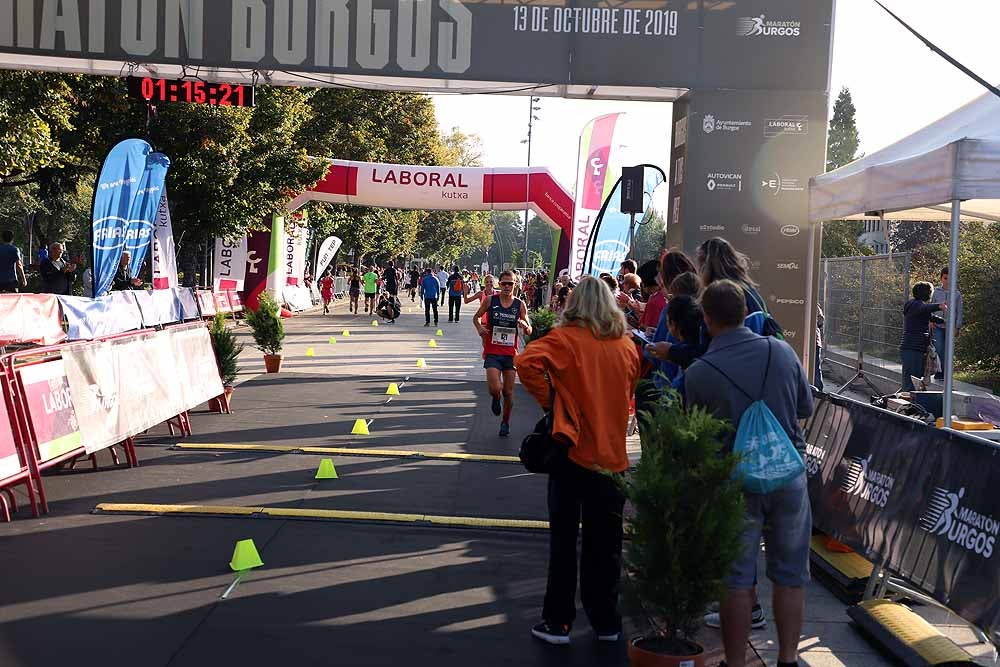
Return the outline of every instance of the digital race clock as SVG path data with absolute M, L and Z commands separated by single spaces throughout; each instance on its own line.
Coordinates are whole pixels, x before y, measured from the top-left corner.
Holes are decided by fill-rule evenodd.
M 191 79 L 158 79 L 147 77 L 127 77 L 129 95 L 153 103 L 163 103 L 174 102 L 223 106 L 254 107 L 254 88 L 248 85 L 208 82 Z

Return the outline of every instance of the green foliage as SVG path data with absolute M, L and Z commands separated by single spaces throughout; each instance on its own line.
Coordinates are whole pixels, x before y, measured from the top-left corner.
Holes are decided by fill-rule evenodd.
M 547 335 L 555 325 L 557 316 L 555 312 L 546 307 L 538 310 L 529 312 L 529 318 L 532 328 L 532 334 L 527 337 L 527 343 Z
M 42 168 L 58 167 L 73 160 L 63 152 L 59 140 L 60 133 L 71 128 L 72 106 L 69 87 L 59 75 L 20 71 L 2 71 L 0 75 L 0 163 L 0 183 L 30 179 Z
M 739 484 L 731 479 L 738 459 L 732 454 L 722 455 L 723 439 L 733 427 L 699 407 L 684 408 L 676 391 L 662 397 L 651 412 L 640 414 L 644 453 L 633 473 L 621 482 L 622 490 L 634 508 L 634 514 L 626 520 L 631 539 L 625 550 L 626 602 L 661 623 L 660 633 L 666 637 L 690 639 L 700 626 L 704 611 L 713 600 L 719 600 L 732 564 L 741 552 L 741 537 L 744 526 L 744 499 Z
M 285 334 L 280 316 L 280 310 L 278 304 L 268 292 L 263 292 L 259 298 L 259 305 L 257 311 L 247 311 L 247 321 L 251 328 L 256 347 L 265 354 L 272 355 L 280 354 Z
M 834 106 L 828 137 L 827 162 L 827 172 L 849 163 L 856 159 L 859 142 L 859 135 L 855 119 L 856 110 L 848 88 L 844 87 L 840 92 Z
M 851 257 L 863 255 L 874 255 L 874 250 L 868 246 L 860 244 L 857 239 L 864 232 L 864 222 L 853 220 L 839 220 L 822 223 L 822 257 Z
M 1000 374 L 1000 338 L 997 334 L 996 315 L 1000 310 L 1000 264 L 996 261 L 1000 254 L 1000 224 L 963 223 L 960 235 L 958 262 L 958 285 L 963 297 L 965 325 L 956 341 L 956 366 L 968 372 Z M 947 239 L 923 245 L 914 252 L 911 271 L 911 283 L 923 279 L 936 285 L 940 283 L 940 269 L 948 265 L 949 243 Z
M 658 259 L 667 248 L 666 229 L 666 221 L 659 211 L 653 210 L 649 216 L 648 220 L 637 227 L 634 242 L 635 249 L 634 255 L 639 265 L 648 260 Z
M 220 312 L 215 315 L 210 326 L 209 331 L 221 377 L 224 386 L 231 386 L 235 381 L 240 371 L 238 363 L 238 358 L 244 347 L 243 343 L 238 342 L 232 331 L 226 327 L 226 319 L 225 314 Z

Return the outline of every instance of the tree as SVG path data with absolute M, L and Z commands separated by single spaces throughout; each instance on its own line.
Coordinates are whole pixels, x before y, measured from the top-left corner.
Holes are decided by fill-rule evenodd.
M 853 103 L 849 88 L 842 88 L 834 105 L 833 114 L 830 124 L 828 139 L 827 160 L 827 172 L 849 163 L 856 159 L 859 145 L 859 135 L 855 119 L 856 108 Z
M 823 223 L 822 230 L 822 257 L 849 257 L 874 254 L 874 250 L 867 246 L 859 244 L 857 239 L 864 230 L 864 222 L 853 220 L 837 220 Z
M 9 187 L 36 181 L 39 170 L 48 167 L 59 167 L 73 160 L 63 151 L 59 139 L 60 134 L 71 127 L 72 111 L 71 90 L 67 82 L 71 77 L 24 71 L 0 71 L 0 181 L 0 185 Z
M 949 229 L 948 222 L 927 222 L 887 221 L 889 244 L 893 252 L 912 252 L 924 245 L 928 244 L 944 242 L 948 241 Z
M 653 210 L 645 223 L 637 226 L 634 241 L 634 255 L 638 263 L 659 258 L 667 246 L 666 235 L 666 222 L 659 210 Z
M 958 286 L 962 293 L 964 302 L 965 325 L 956 341 L 956 366 L 968 371 L 992 374 L 994 387 L 1000 384 L 995 375 L 1000 374 L 1000 336 L 996 335 L 996 313 L 1000 311 L 1000 265 L 995 261 L 1000 254 L 1000 224 L 963 223 L 960 235 L 958 262 Z M 937 285 L 941 268 L 948 265 L 949 241 L 945 239 L 915 248 L 912 258 L 911 283 L 922 279 Z
M 492 236 L 489 211 L 429 211 L 420 221 L 416 250 L 422 255 L 440 262 L 452 263 L 462 256 L 490 244 Z M 482 144 L 476 135 L 467 135 L 454 127 L 449 134 L 441 134 L 437 156 L 438 164 L 451 166 L 472 167 L 481 166 Z

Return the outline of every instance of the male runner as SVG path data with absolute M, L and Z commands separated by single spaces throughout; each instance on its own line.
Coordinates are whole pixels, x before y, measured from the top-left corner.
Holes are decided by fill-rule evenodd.
M 532 332 L 524 303 L 513 296 L 514 277 L 511 271 L 503 271 L 499 277 L 500 293 L 484 300 L 473 319 L 474 326 L 483 340 L 484 362 L 492 402 L 491 409 L 495 415 L 501 415 L 501 394 L 503 399 L 502 418 L 499 435 L 506 438 L 509 434 L 509 420 L 512 409 L 515 374 L 514 360 L 518 350 L 518 327 L 528 336 Z M 487 315 L 485 326 L 482 320 Z
M 418 270 L 416 265 L 413 265 L 409 273 L 409 279 L 408 286 L 411 302 L 415 302 L 418 285 L 420 281 L 420 273 Z
M 365 299 L 365 312 L 374 314 L 376 303 L 376 298 L 378 290 L 378 285 L 379 277 L 377 271 L 377 267 L 373 265 L 369 269 L 363 276 Z

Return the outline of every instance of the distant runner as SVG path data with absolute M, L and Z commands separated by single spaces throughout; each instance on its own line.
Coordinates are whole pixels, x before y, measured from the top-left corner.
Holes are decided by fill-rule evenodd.
M 359 300 L 361 289 L 361 284 L 362 282 L 358 270 L 353 269 L 349 281 L 349 293 L 350 299 L 349 312 L 353 312 L 354 315 L 358 314 Z
M 518 347 L 519 328 L 528 336 L 532 331 L 527 315 L 525 304 L 513 296 L 514 276 L 510 271 L 503 271 L 499 276 L 500 292 L 484 299 L 472 321 L 483 342 L 484 360 L 489 390 L 492 400 L 491 409 L 495 415 L 501 415 L 501 395 L 502 399 L 502 418 L 499 435 L 506 438 L 509 434 L 509 421 L 512 408 L 515 377 L 515 359 Z
M 329 314 L 329 306 L 333 296 L 333 287 L 334 281 L 330 274 L 330 270 L 325 270 L 319 281 L 322 300 L 323 302 L 323 314 Z
M 376 298 L 378 290 L 378 285 L 379 277 L 377 273 L 377 267 L 373 266 L 363 275 L 365 298 L 365 312 L 374 314 L 376 303 Z
M 408 281 L 407 288 L 412 302 L 415 302 L 419 281 L 420 283 L 420 273 L 418 270 L 416 265 L 413 265 L 408 275 Z

